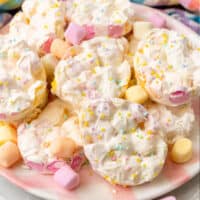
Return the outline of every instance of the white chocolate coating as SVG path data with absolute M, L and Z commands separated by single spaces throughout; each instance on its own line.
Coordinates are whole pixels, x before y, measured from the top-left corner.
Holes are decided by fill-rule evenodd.
M 127 0 L 92 0 L 68 0 L 67 2 L 66 0 L 67 8 L 67 12 L 66 10 L 67 18 L 68 20 L 81 25 L 86 25 L 93 26 L 95 30 L 96 35 L 100 36 L 105 35 L 107 35 L 107 30 L 109 25 L 114 25 L 121 26 L 123 29 L 123 33 L 124 35 L 129 32 L 132 28 L 132 22 L 134 19 L 134 9 L 131 3 Z
M 171 144 L 175 142 L 178 138 L 183 137 L 190 137 L 193 129 L 195 119 L 195 115 L 193 110 L 191 106 L 189 105 L 185 105 L 177 107 L 168 107 L 163 105 L 155 104 L 150 104 L 146 106 L 146 107 L 148 111 L 152 116 L 154 120 L 158 122 L 158 126 L 159 132 L 165 141 L 169 144 Z
M 29 124 L 21 124 L 18 129 L 18 145 L 23 158 L 27 162 L 31 162 L 46 166 L 46 167 L 51 163 L 58 160 L 60 158 L 55 157 L 52 153 L 50 148 L 50 144 L 57 138 L 61 136 L 72 138 L 75 142 L 79 141 L 76 143 L 81 145 L 81 141 L 80 136 L 78 124 L 75 123 L 74 119 L 68 109 L 68 105 L 57 99 L 49 103 L 36 120 L 33 121 Z
M 0 92 L 0 112 L 0 116 L 1 120 L 8 121 L 14 123 L 14 122 L 21 121 L 33 114 L 34 110 L 43 105 L 46 101 L 46 78 L 45 71 L 36 52 L 30 49 L 28 45 L 23 41 L 18 42 L 8 35 L 1 37 L 2 42 L 0 48 Z
M 74 57 L 69 58 L 60 61 L 56 68 L 55 73 L 55 87 L 52 92 L 62 99 L 71 103 L 76 107 L 84 97 L 94 98 L 102 96 L 105 97 L 119 97 L 123 92 L 124 87 L 127 86 L 131 75 L 131 71 L 129 63 L 126 61 L 125 56 L 127 49 L 128 44 L 125 38 L 117 39 L 110 38 L 104 37 L 99 37 L 83 42 L 81 45 L 82 50 L 79 54 Z
M 64 29 L 66 24 L 65 19 L 65 15 L 66 7 L 64 1 L 54 0 L 26 0 L 22 6 L 22 12 L 19 12 L 12 20 L 10 24 L 10 34 L 13 34 L 16 38 L 16 34 L 20 39 L 26 40 L 29 45 L 39 51 L 43 43 L 48 40 L 49 37 L 53 35 L 59 38 L 64 38 Z
M 170 106 L 176 106 L 188 103 L 192 96 L 200 95 L 199 77 L 198 79 L 196 75 L 199 71 L 200 44 L 193 44 L 195 42 L 185 36 L 178 33 L 177 32 L 164 29 L 154 29 L 142 40 L 141 40 L 138 46 L 137 51 L 134 57 L 134 66 L 138 83 L 145 87 L 149 94 L 152 99 L 157 102 L 163 104 Z
M 82 137 L 84 141 L 84 151 L 93 169 L 111 183 L 128 186 L 137 185 L 153 180 L 160 172 L 165 162 L 167 151 L 167 145 L 159 135 L 155 133 L 156 128 L 151 121 L 151 117 L 141 105 L 130 103 L 121 99 L 114 99 L 110 100 L 102 99 L 96 99 L 85 102 L 79 116 L 81 128 Z M 140 123 L 144 123 L 145 129 L 139 127 Z M 146 124 L 147 120 L 150 123 Z

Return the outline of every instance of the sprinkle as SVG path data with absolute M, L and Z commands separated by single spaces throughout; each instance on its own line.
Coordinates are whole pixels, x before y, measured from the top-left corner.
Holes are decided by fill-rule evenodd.
M 101 129 L 102 132 L 105 132 L 106 130 L 103 126 Z
M 148 135 L 152 135 L 153 133 L 153 131 L 151 130 L 147 130 L 147 132 L 146 132 Z
M 56 80 L 55 79 L 51 82 L 52 92 L 55 93 L 56 92 L 57 84 Z
M 103 113 L 100 114 L 100 118 L 101 120 L 105 119 L 105 114 Z
M 131 175 L 132 179 L 136 179 L 138 175 L 136 174 L 138 173 L 134 173 Z
M 87 121 L 86 120 L 83 124 L 84 127 L 89 127 L 89 122 Z
M 141 158 L 137 157 L 136 160 L 137 163 L 141 163 L 142 159 L 141 161 Z

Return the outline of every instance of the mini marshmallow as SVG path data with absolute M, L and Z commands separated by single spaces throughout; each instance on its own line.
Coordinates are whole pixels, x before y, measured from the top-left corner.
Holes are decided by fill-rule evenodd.
M 67 165 L 60 168 L 60 169 L 55 172 L 54 177 L 55 182 L 59 184 L 61 186 L 69 190 L 75 189 L 79 184 L 80 182 L 80 178 L 78 174 L 74 171 Z
M 93 38 L 94 36 L 95 38 L 95 31 L 94 27 L 89 25 L 86 25 L 84 26 L 86 30 L 86 35 L 85 39 L 88 40 Z
M 152 29 L 153 28 L 153 24 L 151 22 L 139 21 L 137 23 L 136 21 L 133 25 L 134 33 L 134 37 L 139 40 L 143 39 L 146 33 Z
M 85 38 L 87 34 L 86 32 L 86 28 L 82 26 L 78 25 L 74 23 L 70 23 L 65 33 L 65 37 L 67 41 L 68 40 L 71 44 L 76 45 L 80 44 Z
M 172 148 L 171 154 L 171 158 L 174 162 L 179 163 L 184 163 L 188 161 L 192 158 L 192 141 L 186 138 L 181 138 L 179 139 L 175 142 L 175 143 Z
M 65 55 L 66 51 L 70 46 L 70 44 L 63 40 L 59 39 L 55 39 L 52 43 L 50 48 L 50 52 L 55 56 L 58 58 L 61 58 Z
M 59 137 L 58 137 L 51 143 L 50 148 L 51 153 L 55 156 L 60 159 L 64 159 L 71 158 L 75 152 L 76 150 L 76 144 L 72 139 L 65 137 L 61 137 L 63 136 Z
M 148 20 L 152 22 L 153 25 L 157 28 L 162 28 L 166 27 L 166 21 L 160 14 L 156 13 L 152 13 L 152 14 L 148 16 Z
M 7 142 L 1 146 L 0 147 L 0 166 L 7 168 L 11 167 L 13 165 L 18 161 L 21 159 L 20 153 L 18 148 L 16 144 L 9 141 Z
M 159 200 L 175 200 L 177 199 L 173 196 L 167 196 L 169 197 L 165 197 Z
M 9 141 L 14 142 L 12 143 L 17 143 L 17 134 L 15 129 L 8 124 L 0 124 L 0 145 L 1 145 Z
M 123 27 L 119 25 L 111 25 L 109 26 L 108 27 L 108 34 L 109 36 L 114 38 L 118 38 L 123 35 Z
M 145 103 L 148 99 L 148 95 L 146 91 L 140 86 L 138 85 L 134 85 L 136 86 L 133 86 L 127 89 L 125 95 L 126 99 L 132 102 L 141 104 Z

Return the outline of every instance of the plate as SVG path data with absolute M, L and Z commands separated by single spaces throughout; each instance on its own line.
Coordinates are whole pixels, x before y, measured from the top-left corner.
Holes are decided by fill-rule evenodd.
M 108 183 L 99 176 L 93 172 L 91 168 L 85 167 L 80 171 L 81 181 L 81 186 L 77 189 L 73 191 L 67 191 L 56 185 L 53 180 L 52 176 L 46 176 L 27 169 L 24 165 L 18 165 L 11 169 L 6 169 L 0 168 L 0 174 L 16 185 L 20 187 L 28 192 L 40 197 L 47 199 L 58 200 L 103 200 L 101 199 L 110 200 L 144 200 L 156 198 L 175 189 L 183 184 L 199 173 L 200 169 L 200 162 L 199 157 L 200 147 L 199 143 L 200 121 L 200 98 L 194 100 L 193 104 L 197 119 L 192 136 L 192 140 L 194 144 L 194 148 L 193 159 L 188 163 L 181 165 L 175 164 L 168 159 L 162 172 L 153 182 L 130 188 L 125 188 L 118 186 L 114 186 Z M 195 33 L 185 26 L 172 18 L 154 9 L 140 5 L 134 4 L 136 14 L 143 18 L 145 18 L 153 12 L 160 13 L 166 20 L 169 28 L 185 34 L 190 37 L 198 39 L 198 37 Z

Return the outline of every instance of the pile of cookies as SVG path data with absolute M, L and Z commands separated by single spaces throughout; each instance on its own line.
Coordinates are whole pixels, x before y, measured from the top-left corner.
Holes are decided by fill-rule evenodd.
M 192 158 L 192 142 L 190 138 L 195 120 L 195 116 L 191 104 L 193 98 L 200 95 L 200 45 L 184 35 L 168 29 L 165 20 L 157 14 L 150 16 L 148 21 L 144 21 L 134 14 L 134 6 L 127 0 L 70 0 L 66 1 L 52 0 L 27 0 L 22 4 L 22 9 L 13 19 L 10 24 L 8 33 L 0 36 L 0 148 L 0 165 L 4 167 L 11 167 L 20 160 L 31 169 L 46 174 L 53 174 L 55 182 L 68 189 L 75 189 L 79 184 L 80 180 L 78 172 L 87 160 L 95 172 L 111 183 L 126 186 L 132 186 L 151 181 L 161 172 L 169 152 L 173 161 L 177 163 L 184 163 Z

